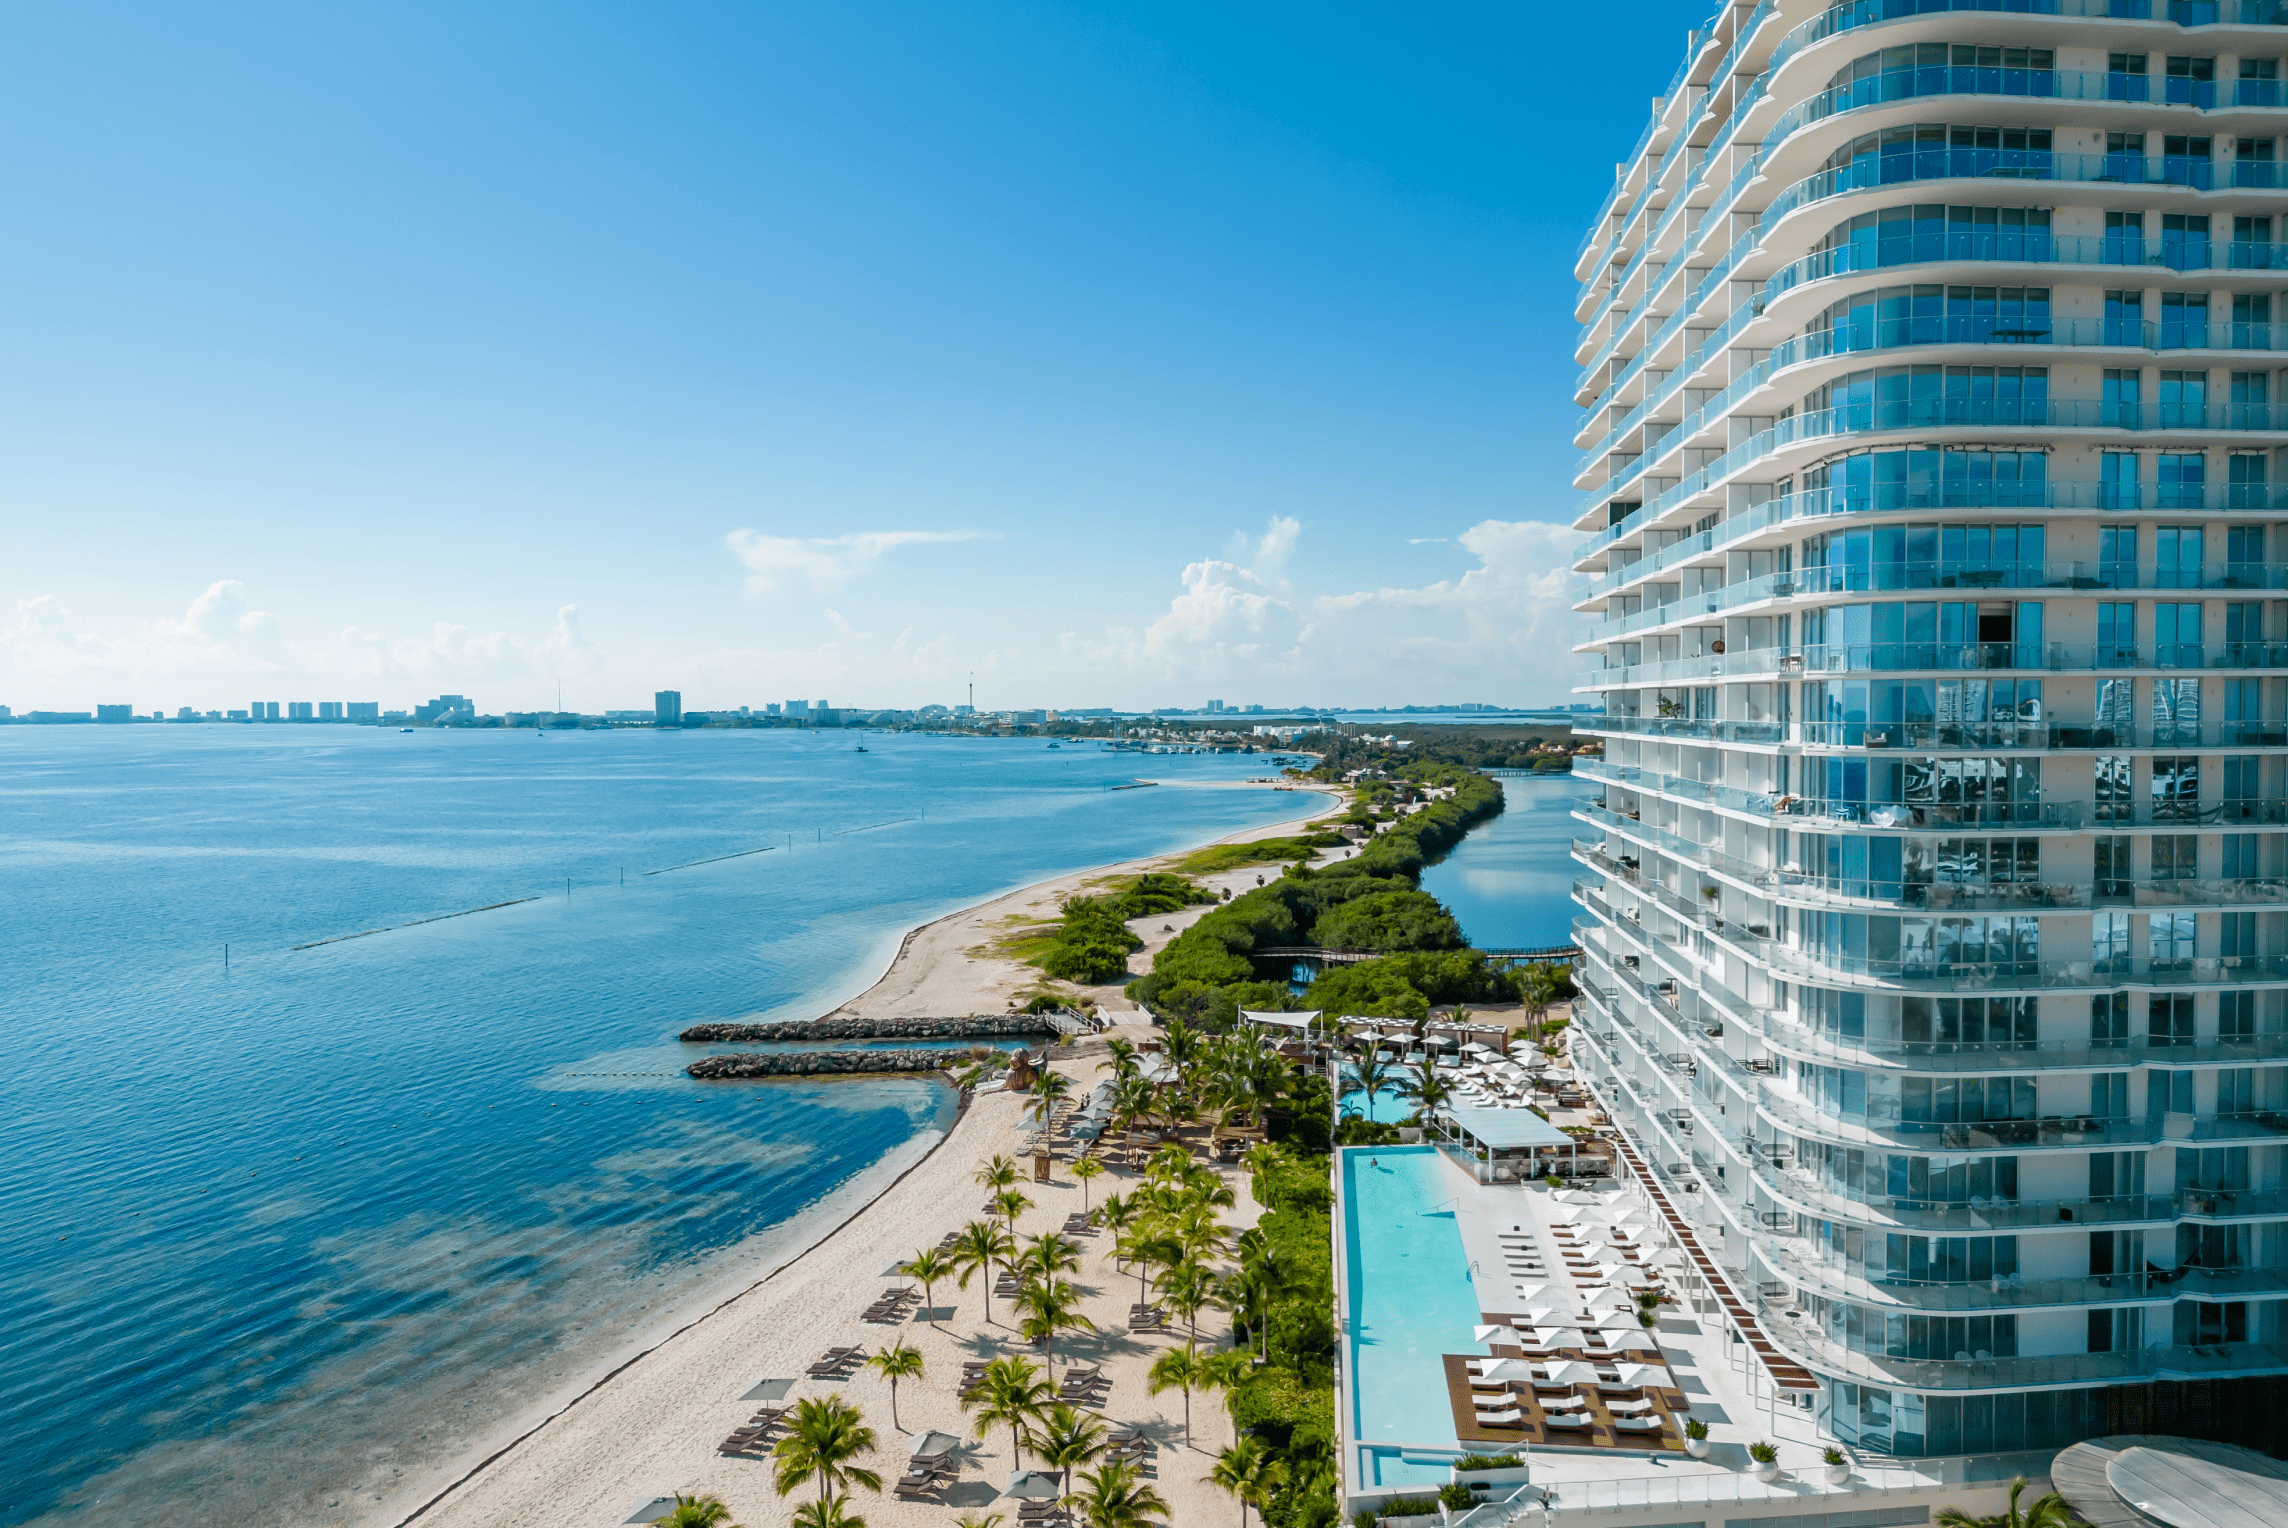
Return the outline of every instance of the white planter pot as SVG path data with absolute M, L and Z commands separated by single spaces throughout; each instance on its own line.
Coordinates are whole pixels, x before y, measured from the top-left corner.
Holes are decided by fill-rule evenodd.
M 1689 1456 L 1696 1459 L 1705 1459 L 1710 1452 L 1710 1441 L 1704 1438 L 1694 1438 L 1687 1436 L 1684 1441 L 1684 1447 Z
M 1522 1465 L 1497 1469 L 1466 1471 L 1449 1468 L 1450 1482 L 1491 1487 L 1514 1487 L 1527 1483 L 1529 1476 L 1528 1466 Z
M 1759 1462 L 1754 1464 L 1753 1471 L 1755 1478 L 1762 1482 L 1769 1483 L 1775 1480 L 1779 1472 L 1779 1465 L 1775 1462 L 1765 1463 Z
M 1828 1465 L 1825 1470 L 1825 1479 L 1828 1484 L 1838 1486 L 1848 1484 L 1852 1475 L 1852 1465 L 1847 1461 L 1842 1463 Z

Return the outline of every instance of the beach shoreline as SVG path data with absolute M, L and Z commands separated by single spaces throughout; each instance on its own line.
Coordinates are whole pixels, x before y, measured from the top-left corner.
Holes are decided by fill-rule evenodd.
M 871 1270 L 934 1241 L 973 1214 L 965 1199 L 971 1157 L 1015 1148 L 1020 1099 L 990 1093 L 959 1104 L 953 1122 L 884 1182 L 876 1164 L 723 1259 L 746 1265 L 720 1282 L 700 1313 L 647 1335 L 639 1349 L 569 1395 L 559 1391 L 523 1408 L 470 1451 L 474 1460 L 446 1465 L 453 1478 L 415 1505 L 383 1502 L 362 1523 L 388 1528 L 410 1524 L 620 1523 L 632 1502 L 600 1495 L 605 1478 L 643 1474 L 642 1460 L 613 1462 L 669 1412 L 704 1405 L 721 1414 L 751 1379 L 722 1395 L 721 1352 L 733 1348 L 798 1375 L 806 1361 L 790 1355 L 818 1342 L 863 1340 L 850 1319 L 777 1322 L 823 1288 L 839 1294 L 876 1282 Z M 1310 804 L 1295 815 L 1182 849 L 1069 871 L 946 913 L 906 932 L 873 982 L 815 1017 L 892 1018 L 1005 1012 L 1015 990 L 1039 981 L 1038 970 L 987 949 L 997 926 L 1054 915 L 1062 900 L 1098 880 L 1160 868 L 1198 849 L 1281 836 L 1341 805 L 1339 786 L 1289 786 Z M 1116 1025 L 1148 1024 L 1149 1018 L 1111 987 L 1090 993 Z M 1163 917 L 1136 959 L 1142 965 L 1205 908 Z M 1263 866 L 1199 878 L 1214 889 L 1234 893 Z M 701 1484 L 662 1481 L 651 1495 L 702 1489 Z M 707 1450 L 706 1473 L 737 1465 Z M 755 1275 L 755 1252 L 766 1245 L 769 1271 Z M 840 1257 L 813 1257 L 831 1246 Z

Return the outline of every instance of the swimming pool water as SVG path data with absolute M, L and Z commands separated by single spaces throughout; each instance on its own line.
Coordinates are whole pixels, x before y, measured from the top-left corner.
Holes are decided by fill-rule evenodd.
M 1347 1148 L 1341 1152 L 1345 1214 L 1351 1436 L 1361 1443 L 1411 1446 L 1429 1450 L 1459 1450 L 1440 1358 L 1445 1353 L 1484 1350 L 1469 1339 L 1482 1309 L 1454 1217 L 1461 1175 L 1435 1147 Z M 1374 1451 L 1375 1484 L 1443 1482 L 1445 1462 L 1409 1462 L 1395 1449 Z

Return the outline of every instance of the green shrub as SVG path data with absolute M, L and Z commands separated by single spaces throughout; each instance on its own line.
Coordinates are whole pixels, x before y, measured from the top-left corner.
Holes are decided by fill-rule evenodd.
M 1437 1515 L 1440 1504 L 1437 1498 L 1400 1497 L 1387 1500 L 1377 1511 L 1381 1518 L 1393 1518 Z
M 1518 1455 L 1506 1453 L 1492 1456 L 1472 1454 L 1466 1454 L 1455 1462 L 1454 1468 L 1463 1473 L 1519 1467 L 1522 1462 Z

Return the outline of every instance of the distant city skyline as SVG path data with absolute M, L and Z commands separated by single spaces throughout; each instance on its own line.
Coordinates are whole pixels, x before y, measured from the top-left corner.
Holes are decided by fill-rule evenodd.
M 1629 19 L 1661 49 L 1612 57 L 1605 12 L 1464 4 L 1408 15 L 1366 5 L 1092 8 L 726 6 L 526 15 L 416 4 L 363 13 L 231 4 L 120 25 L 69 6 L 19 16 L 0 124 L 41 149 L 8 170 L 17 228 L 0 261 L 18 303 L 5 368 L 10 548 L 0 568 L 0 697 L 17 707 L 222 705 L 224 696 L 484 692 L 505 708 L 641 708 L 650 695 L 861 694 L 899 708 L 960 698 L 1036 707 L 1064 694 L 1141 709 L 1239 689 L 1397 701 L 1427 693 L 1563 693 L 1575 677 L 1574 475 L 1570 253 L 1611 179 L 1611 158 L 1547 143 L 1552 112 L 1573 144 L 1627 143 L 1700 7 L 1648 0 Z

